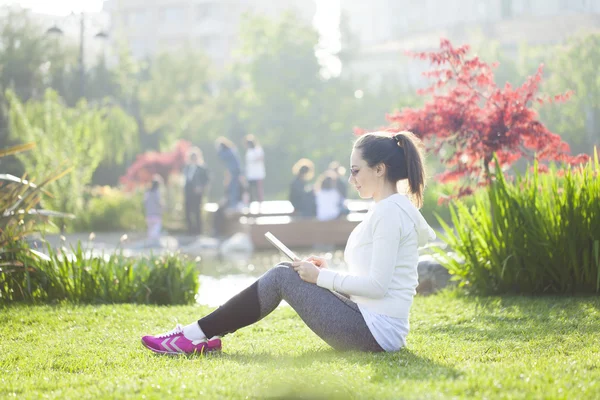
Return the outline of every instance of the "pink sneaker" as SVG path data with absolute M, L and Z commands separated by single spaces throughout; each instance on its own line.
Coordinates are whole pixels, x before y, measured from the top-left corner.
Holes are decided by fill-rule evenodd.
M 142 344 L 153 352 L 163 354 L 193 354 L 195 353 L 202 354 L 215 351 L 220 351 L 222 346 L 220 339 L 192 341 L 188 340 L 183 334 L 183 325 L 179 324 L 172 331 L 156 336 L 146 336 L 142 337 Z

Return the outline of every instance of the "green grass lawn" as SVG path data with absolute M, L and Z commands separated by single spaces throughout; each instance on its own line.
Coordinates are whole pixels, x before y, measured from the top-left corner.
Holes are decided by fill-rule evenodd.
M 218 355 L 186 357 L 156 356 L 141 346 L 141 334 L 168 331 L 178 322 L 187 324 L 209 310 L 202 307 L 157 307 L 126 305 L 106 306 L 16 306 L 0 309 L 0 398 L 310 398 L 404 398 L 408 399 L 451 398 L 533 398 L 600 399 L 600 298 L 582 298 L 464 297 L 452 291 L 433 296 L 416 298 L 412 313 L 412 328 L 407 348 L 395 354 L 338 353 L 332 350 L 310 331 L 289 307 L 283 307 L 259 323 L 224 338 L 224 352 Z

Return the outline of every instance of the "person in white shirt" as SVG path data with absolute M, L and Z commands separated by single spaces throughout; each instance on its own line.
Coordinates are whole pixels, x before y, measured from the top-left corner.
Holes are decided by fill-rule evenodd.
M 264 199 L 264 180 L 266 176 L 266 171 L 264 161 L 264 151 L 256 139 L 253 135 L 247 135 L 245 139 L 247 151 L 245 156 L 246 162 L 246 177 L 249 187 L 250 197 L 250 201 L 255 201 L 262 202 Z
M 142 343 L 153 352 L 166 354 L 217 351 L 221 349 L 221 337 L 258 321 L 271 313 L 283 299 L 295 310 L 311 330 L 335 349 L 373 352 L 396 351 L 404 346 L 409 329 L 409 314 L 418 282 L 418 249 L 436 236 L 416 207 L 422 204 L 425 176 L 421 141 L 410 132 L 388 133 L 366 133 L 355 142 L 351 157 L 351 171 L 349 182 L 358 192 L 361 198 L 374 199 L 374 206 L 350 235 L 343 255 L 350 272 L 344 273 L 329 269 L 325 258 L 313 256 L 290 263 L 282 263 L 271 269 L 250 286 L 208 315 L 186 326 L 178 325 L 172 331 L 156 336 L 143 336 Z M 399 182 L 406 183 L 407 195 L 398 193 Z
M 339 217 L 341 212 L 342 198 L 340 193 L 335 185 L 336 176 L 331 173 L 324 173 L 319 179 L 318 188 L 315 195 L 317 214 L 317 219 L 321 221 L 327 221 L 335 219 Z

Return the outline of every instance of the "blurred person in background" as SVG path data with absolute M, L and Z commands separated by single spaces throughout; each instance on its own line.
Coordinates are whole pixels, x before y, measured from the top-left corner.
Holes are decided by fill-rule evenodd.
M 292 204 L 294 208 L 294 214 L 299 216 L 308 217 L 312 217 L 316 216 L 316 208 L 314 191 L 308 183 L 314 175 L 314 164 L 310 159 L 302 158 L 294 164 L 292 171 L 295 177 L 290 186 L 289 196 L 289 200 Z
M 229 209 L 237 209 L 240 205 L 242 198 L 242 173 L 240 157 L 234 144 L 228 139 L 224 137 L 219 137 L 216 141 L 217 154 L 224 164 L 227 170 L 227 174 L 228 180 L 226 184 L 226 202 L 225 206 Z
M 337 161 L 333 161 L 329 164 L 328 171 L 332 172 L 335 176 L 335 186 L 344 201 L 347 197 L 347 186 L 345 177 L 346 169 L 342 166 Z
M 193 147 L 188 153 L 188 161 L 182 171 L 185 178 L 184 190 L 185 212 L 188 233 L 201 235 L 203 231 L 202 212 L 202 207 L 203 197 L 207 190 L 210 179 L 209 172 L 205 165 L 203 155 L 199 148 Z
M 147 225 L 147 237 L 149 245 L 155 245 L 160 244 L 160 236 L 162 227 L 163 205 L 161 197 L 160 188 L 163 179 L 158 175 L 154 175 L 152 179 L 150 187 L 144 194 L 144 206 Z
M 340 213 L 343 215 L 348 215 L 349 211 L 345 203 L 347 196 L 347 187 L 345 175 L 346 169 L 342 166 L 336 161 L 334 161 L 329 164 L 328 170 L 334 174 L 335 178 L 335 186 L 340 195 Z
M 328 171 L 319 177 L 319 178 L 315 195 L 317 216 L 317 219 L 321 221 L 326 221 L 335 219 L 339 217 L 341 212 L 342 201 L 343 201 L 340 193 L 336 187 L 337 176 L 332 171 Z
M 266 175 L 266 171 L 264 161 L 264 151 L 254 136 L 255 135 L 247 135 L 245 138 L 246 152 L 245 156 L 246 166 L 245 170 L 250 202 L 255 201 L 262 202 L 264 199 L 264 180 Z

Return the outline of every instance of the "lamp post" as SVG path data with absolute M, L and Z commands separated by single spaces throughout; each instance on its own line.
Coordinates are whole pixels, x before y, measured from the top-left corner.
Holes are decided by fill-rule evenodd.
M 80 13 L 79 30 L 79 55 L 78 59 L 79 67 L 80 93 L 80 98 L 85 97 L 85 63 L 84 59 L 85 43 L 85 17 L 83 12 Z M 61 36 L 65 33 L 55 24 L 55 25 L 48 29 L 46 33 L 48 35 L 54 35 Z M 107 39 L 108 37 L 107 33 L 103 31 L 99 31 L 95 36 L 96 38 L 103 39 Z

